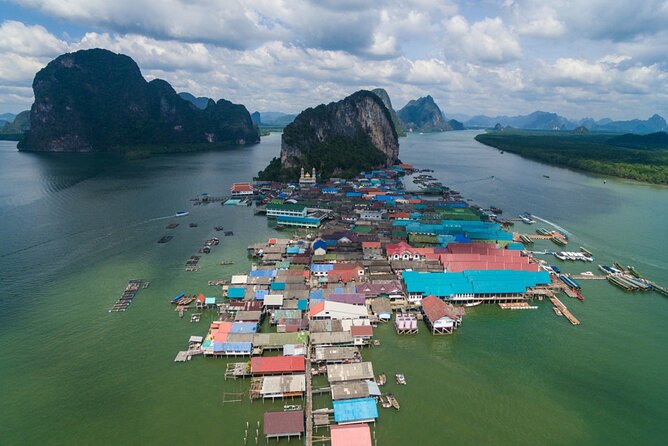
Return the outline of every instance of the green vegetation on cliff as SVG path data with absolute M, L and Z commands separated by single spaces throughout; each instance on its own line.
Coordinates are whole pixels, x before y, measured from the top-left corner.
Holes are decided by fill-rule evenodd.
M 369 91 L 361 90 L 340 101 L 307 109 L 298 115 L 283 131 L 280 158 L 274 159 L 265 170 L 259 173 L 259 178 L 265 180 L 296 180 L 301 166 L 308 170 L 315 167 L 320 178 L 337 177 L 353 177 L 361 171 L 390 165 L 398 159 L 399 147 L 397 133 L 389 111 L 381 99 L 375 94 Z
M 631 148 L 613 145 L 618 135 L 597 133 L 587 134 L 576 134 L 568 132 L 541 132 L 504 130 L 477 135 L 475 139 L 481 143 L 535 160 L 597 173 L 657 184 L 668 184 L 668 150 L 649 146 L 638 146 Z M 627 136 L 622 141 L 632 140 L 635 144 L 644 139 L 637 134 L 635 139 Z
M 266 169 L 258 173 L 258 178 L 262 180 L 285 181 L 294 181 L 299 178 L 300 168 L 316 168 L 319 177 L 324 178 L 334 177 L 351 178 L 356 176 L 362 171 L 369 170 L 383 164 L 386 155 L 372 145 L 368 137 L 361 135 L 353 140 L 337 137 L 320 142 L 307 152 L 299 167 L 282 168 L 280 158 L 274 158 Z

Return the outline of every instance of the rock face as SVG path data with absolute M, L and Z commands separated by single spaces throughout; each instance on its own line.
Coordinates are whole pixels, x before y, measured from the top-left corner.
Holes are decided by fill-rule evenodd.
M 61 55 L 37 73 L 33 82 L 35 101 L 30 112 L 31 129 L 25 133 L 18 146 L 20 150 L 66 152 L 123 152 L 137 146 L 174 145 L 174 151 L 193 149 L 182 146 L 192 144 L 205 148 L 213 143 L 241 145 L 259 142 L 259 136 L 245 107 L 222 99 L 217 102 L 209 100 L 205 109 L 201 110 L 179 96 L 167 82 L 157 79 L 147 83 L 135 62 L 127 56 L 100 49 L 92 49 Z
M 397 134 L 388 109 L 377 95 L 369 91 L 361 90 L 338 102 L 307 109 L 298 115 L 294 122 L 286 127 L 282 136 L 280 167 L 284 172 L 296 172 L 301 166 L 310 169 L 315 167 L 320 177 L 357 175 L 362 170 L 390 165 L 398 159 L 399 147 Z
M 406 136 L 403 124 L 395 111 L 392 106 L 391 100 L 386 90 L 381 88 L 377 88 L 371 91 L 379 97 L 383 102 L 389 111 L 396 130 L 399 137 Z
M 412 131 L 428 132 L 453 130 L 453 127 L 447 122 L 446 122 L 440 109 L 430 95 L 411 101 L 405 106 L 399 110 L 398 115 L 405 126 Z

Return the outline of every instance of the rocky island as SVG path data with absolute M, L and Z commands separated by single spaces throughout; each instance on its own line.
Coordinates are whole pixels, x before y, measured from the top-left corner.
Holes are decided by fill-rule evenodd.
M 459 122 L 453 119 L 446 121 L 441 110 L 430 95 L 408 102 L 403 108 L 399 110 L 398 115 L 404 125 L 409 131 L 430 132 L 457 130 L 463 130 L 464 126 Z
M 167 81 L 157 79 L 147 82 L 143 77 L 137 64 L 128 56 L 101 49 L 91 49 L 60 55 L 36 74 L 33 84 L 35 100 L 30 111 L 30 130 L 25 133 L 18 145 L 20 151 L 70 152 L 145 153 L 191 151 L 259 143 L 259 134 L 244 106 L 222 99 L 216 102 L 209 100 L 205 108 L 201 109 L 179 96 Z
M 397 132 L 390 113 L 380 97 L 369 91 L 361 90 L 340 101 L 307 109 L 300 113 L 292 123 L 285 127 L 282 138 L 280 158 L 274 158 L 264 171 L 259 172 L 259 178 L 263 180 L 293 180 L 297 178 L 301 168 L 316 168 L 320 177 L 353 177 L 361 171 L 393 164 L 398 160 L 399 148 Z

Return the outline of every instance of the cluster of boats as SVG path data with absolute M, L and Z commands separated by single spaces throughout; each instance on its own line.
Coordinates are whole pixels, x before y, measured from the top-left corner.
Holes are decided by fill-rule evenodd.
M 520 220 L 524 223 L 527 224 L 533 224 L 537 222 L 533 219 L 533 217 L 529 212 L 525 212 L 525 213 L 519 215 Z
M 199 252 L 205 254 L 209 254 L 211 251 L 211 247 L 216 246 L 221 242 L 218 238 L 214 237 L 205 241 L 204 246 L 200 248 Z
M 554 256 L 560 260 L 564 261 L 568 260 L 572 261 L 576 261 L 593 262 L 593 257 L 583 252 L 567 252 L 561 251 L 559 252 L 554 252 Z

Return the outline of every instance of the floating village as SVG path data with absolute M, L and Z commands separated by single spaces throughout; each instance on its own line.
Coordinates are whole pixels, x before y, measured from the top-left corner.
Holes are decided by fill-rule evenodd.
M 384 389 L 407 385 L 416 377 L 399 370 L 381 371 L 364 358 L 366 349 L 382 348 L 373 331 L 381 324 L 390 324 L 398 336 L 412 336 L 423 330 L 434 336 L 453 335 L 465 321 L 467 312 L 482 304 L 496 305 L 505 310 L 532 310 L 548 299 L 555 314 L 575 326 L 581 323 L 564 302 L 584 301 L 579 281 L 602 279 L 626 291 L 654 291 L 668 296 L 666 289 L 644 278 L 632 266 L 598 265 L 598 271 L 573 275 L 561 272 L 558 262 L 594 262 L 593 254 L 584 247 L 566 252 L 570 234 L 560 229 L 533 228 L 537 221 L 529 212 L 514 218 L 504 218 L 501 208 L 476 206 L 432 177 L 429 171 L 402 164 L 364 173 L 355 178 L 318 181 L 316 171 L 302 171 L 299 180 L 289 184 L 262 182 L 235 183 L 225 196 L 200 195 L 192 199 L 194 205 L 216 203 L 228 206 L 255 206 L 254 213 L 279 230 L 283 237 L 260 240 L 246 248 L 252 267 L 225 278 L 207 281 L 214 292 L 179 292 L 167 300 L 186 322 L 214 321 L 207 325 L 195 324 L 186 349 L 177 353 L 175 362 L 184 363 L 204 357 L 228 359 L 220 369 L 226 380 L 244 379 L 247 383 L 247 393 L 224 393 L 223 404 L 259 400 L 284 400 L 283 411 L 266 411 L 257 425 L 246 423 L 246 433 L 238 444 L 257 444 L 259 440 L 283 439 L 308 444 L 329 444 L 333 446 L 376 445 L 375 428 L 384 410 L 401 410 L 398 394 Z M 111 311 L 125 311 L 137 293 L 149 285 L 143 280 L 132 280 Z M 185 263 L 186 271 L 196 273 L 201 256 L 214 252 L 221 239 L 212 237 Z M 550 240 L 556 250 L 531 250 L 536 240 Z M 314 395 L 329 395 L 331 404 L 314 404 Z M 220 225 L 212 229 L 228 237 L 234 234 Z M 158 243 L 168 243 L 171 236 L 163 236 Z M 175 217 L 188 216 L 188 211 L 180 211 Z

